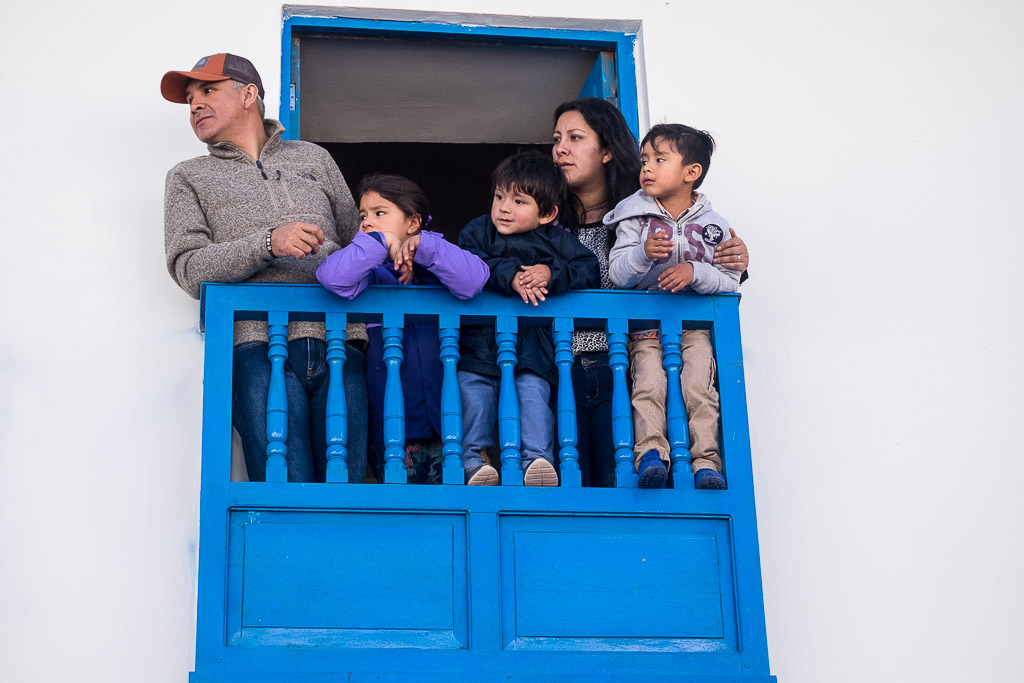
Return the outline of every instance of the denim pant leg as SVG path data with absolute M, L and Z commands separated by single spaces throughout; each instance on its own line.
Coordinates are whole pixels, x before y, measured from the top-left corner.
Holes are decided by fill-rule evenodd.
M 343 380 L 346 396 L 346 403 L 348 416 L 347 461 L 350 483 L 364 483 L 366 478 L 368 425 L 368 396 L 366 380 L 366 361 L 365 352 L 361 347 L 346 341 L 346 361 L 343 371 Z
M 326 361 L 326 342 L 318 339 L 308 338 L 289 342 L 289 361 L 295 358 L 294 373 L 305 380 L 305 388 L 308 393 L 310 421 L 309 428 L 316 482 L 326 482 L 326 421 L 330 368 Z M 361 483 L 365 482 L 366 458 L 366 410 L 365 355 L 361 349 L 346 342 L 346 360 L 343 370 L 343 380 L 348 418 L 347 441 L 347 463 L 350 483 Z M 291 351 L 294 344 L 298 347 L 295 353 Z
M 614 487 L 615 481 L 614 443 L 612 431 L 612 401 L 613 375 L 608 364 L 609 357 L 607 352 L 581 354 L 575 358 L 572 368 L 572 377 L 577 415 L 577 446 L 583 486 Z
M 524 371 L 515 375 L 515 384 L 519 402 L 520 412 L 522 466 L 524 470 L 537 458 L 542 457 L 553 465 L 554 461 L 553 450 L 555 421 L 553 413 L 550 407 L 551 385 L 544 379 L 532 372 Z
M 270 382 L 270 362 L 267 356 L 269 345 L 263 342 L 240 344 L 234 351 L 233 368 L 233 422 L 242 439 L 249 481 L 265 481 L 268 439 L 266 434 L 267 398 Z M 292 358 L 293 346 L 289 343 L 289 360 L 284 367 L 286 397 L 288 402 L 286 449 L 287 476 L 288 482 L 310 482 L 313 477 L 312 449 L 310 442 L 309 402 L 303 381 L 296 375 Z M 305 366 L 306 354 L 301 347 L 295 347 L 293 352 L 303 357 L 295 360 Z
M 493 436 L 496 424 L 499 381 L 498 378 L 467 371 L 457 371 L 463 410 L 463 447 L 462 464 L 467 470 L 487 463 L 483 451 L 494 448 Z
M 288 357 L 285 368 L 288 409 L 288 433 L 287 437 L 289 481 L 304 482 L 316 481 L 315 453 L 323 453 L 326 448 L 326 440 L 323 428 L 314 435 L 314 411 L 310 401 L 313 396 L 312 388 L 320 383 L 326 384 L 326 343 L 320 340 L 308 338 L 301 338 L 288 341 Z M 321 412 L 321 425 L 323 425 L 323 416 Z
M 241 439 L 248 480 L 252 482 L 263 482 L 266 477 L 266 399 L 269 380 L 269 366 L 266 356 L 269 344 L 257 342 L 247 342 L 234 347 L 233 354 L 232 389 L 232 422 Z

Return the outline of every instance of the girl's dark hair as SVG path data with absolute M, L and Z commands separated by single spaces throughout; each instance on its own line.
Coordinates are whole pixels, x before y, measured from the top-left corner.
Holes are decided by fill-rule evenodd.
M 408 217 L 419 215 L 421 223 L 420 229 L 425 228 L 431 222 L 430 209 L 426 196 L 420 187 L 409 179 L 393 174 L 370 173 L 361 179 L 356 192 L 356 203 L 360 200 L 363 195 L 369 192 L 375 192 L 385 199 L 393 203 Z
M 540 214 L 548 214 L 557 207 L 560 214 L 563 209 L 568 192 L 564 174 L 551 157 L 535 150 L 526 150 L 504 159 L 492 173 L 492 191 L 502 187 L 513 192 L 518 191 L 533 198 L 537 205 Z
M 640 189 L 639 183 L 640 163 L 638 144 L 620 110 L 607 101 L 599 98 L 583 98 L 565 102 L 555 109 L 552 126 L 557 125 L 558 118 L 568 111 L 578 111 L 587 123 L 597 134 L 600 145 L 612 155 L 612 159 L 604 166 L 608 194 L 609 210 L 619 202 Z M 578 214 L 570 217 L 570 226 L 578 222 L 578 216 L 583 214 L 581 202 L 570 192 L 570 197 Z

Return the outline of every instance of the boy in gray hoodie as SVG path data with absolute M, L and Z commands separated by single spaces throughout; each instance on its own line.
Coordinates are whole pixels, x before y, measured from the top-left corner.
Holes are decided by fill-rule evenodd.
M 714 250 L 728 235 L 729 223 L 712 209 L 706 195 L 696 192 L 706 175 L 715 143 L 709 134 L 681 124 L 660 124 L 651 129 L 642 141 L 640 184 L 642 189 L 619 203 L 604 219 L 605 224 L 616 227 L 616 240 L 609 257 L 609 277 L 617 287 L 670 291 L 694 291 L 705 295 L 738 290 L 740 273 L 713 263 Z M 629 346 L 633 393 L 631 398 L 636 436 L 634 450 L 640 488 L 664 488 L 670 463 L 666 418 L 667 377 L 662 365 L 662 350 L 657 329 L 631 333 Z M 695 487 L 699 489 L 725 489 L 718 438 L 720 409 L 713 352 L 709 330 L 684 330 L 681 339 L 682 360 L 681 389 L 688 416 Z

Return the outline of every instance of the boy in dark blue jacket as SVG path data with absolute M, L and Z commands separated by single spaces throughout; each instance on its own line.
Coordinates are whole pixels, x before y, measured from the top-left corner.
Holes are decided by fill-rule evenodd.
M 595 255 L 555 221 L 568 193 L 562 172 L 549 157 L 536 152 L 524 152 L 505 159 L 492 174 L 493 199 L 490 215 L 481 216 L 467 225 L 459 235 L 459 246 L 483 259 L 491 271 L 486 287 L 508 295 L 517 295 L 536 306 L 549 294 L 599 286 L 599 265 Z M 518 333 L 515 384 L 520 406 L 522 463 L 525 486 L 557 486 L 558 479 L 554 464 L 554 416 L 549 405 L 552 386 L 557 382 L 552 335 L 547 327 L 521 326 Z M 463 461 L 468 485 L 497 485 L 498 473 L 486 460 L 486 450 L 493 447 L 500 376 L 494 327 L 464 327 L 460 345 L 459 380 L 463 406 Z

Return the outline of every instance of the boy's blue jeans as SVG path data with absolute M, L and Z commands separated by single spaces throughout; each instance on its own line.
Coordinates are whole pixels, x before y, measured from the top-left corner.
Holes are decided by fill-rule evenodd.
M 288 342 L 288 356 L 285 366 L 285 382 L 288 410 L 286 446 L 287 478 L 289 482 L 324 482 L 326 477 L 326 406 L 330 367 L 326 362 L 326 341 L 312 338 L 300 338 Z M 265 481 L 267 455 L 266 408 L 270 377 L 267 342 L 247 342 L 234 347 L 233 370 L 233 423 L 241 437 L 249 481 Z M 347 461 L 350 483 L 365 482 L 367 425 L 367 401 L 365 355 L 361 348 L 347 342 L 343 377 L 348 414 Z
M 492 465 L 500 469 L 498 453 L 493 451 L 499 391 L 500 378 L 459 370 L 458 377 L 463 409 L 463 451 L 462 460 L 465 470 L 488 463 L 482 452 L 486 449 L 492 453 Z M 515 374 L 515 384 L 520 408 L 521 442 L 521 463 L 524 470 L 539 456 L 553 464 L 554 416 L 549 405 L 551 390 L 550 384 L 538 375 L 526 371 Z

